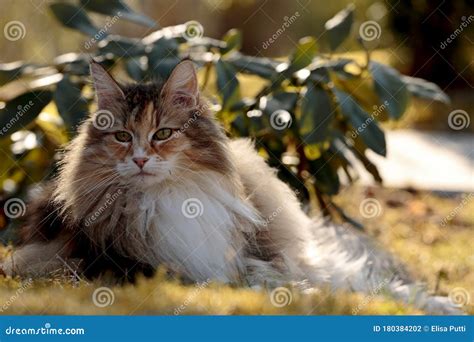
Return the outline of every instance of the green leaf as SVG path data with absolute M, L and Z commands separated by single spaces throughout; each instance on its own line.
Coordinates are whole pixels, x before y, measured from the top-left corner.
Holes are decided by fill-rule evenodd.
M 81 5 L 88 10 L 102 14 L 106 15 L 117 16 L 136 23 L 150 27 L 158 26 L 153 20 L 142 14 L 137 13 L 120 0 L 80 0 Z
M 90 55 L 85 54 L 73 53 L 68 53 L 56 57 L 54 60 L 54 64 L 58 71 L 65 73 L 84 76 L 88 76 L 90 72 L 89 67 L 90 59 Z
M 136 81 L 139 82 L 144 80 L 146 75 L 146 64 L 145 67 L 141 61 L 141 57 L 132 57 L 134 58 L 129 58 L 125 63 L 125 68 L 129 76 Z
M 69 131 L 74 131 L 79 123 L 86 117 L 89 111 L 87 99 L 83 97 L 81 93 L 83 85 L 73 83 L 68 75 L 66 73 L 62 79 L 58 84 L 53 97 L 59 113 L 67 126 Z
M 267 97 L 267 100 L 264 108 L 261 108 L 265 114 L 270 115 L 278 110 L 284 110 L 292 113 L 295 111 L 295 107 L 298 99 L 298 94 L 294 92 L 278 91 Z
M 317 47 L 316 40 L 312 37 L 305 37 L 300 39 L 297 46 L 290 59 L 289 68 L 283 72 L 287 75 L 289 75 L 308 66 L 313 60 L 315 58 L 317 51 Z
M 229 109 L 241 99 L 240 92 L 239 82 L 236 76 L 236 71 L 232 65 L 225 61 L 219 59 L 216 64 L 217 78 L 217 87 L 222 97 L 223 103 L 222 107 L 224 111 Z
M 327 32 L 329 41 L 330 48 L 332 51 L 336 50 L 349 35 L 350 34 L 354 19 L 354 6 L 355 5 L 351 4 L 343 10 L 338 13 L 332 18 L 325 23 L 325 28 Z
M 312 83 L 309 83 L 306 92 L 302 98 L 301 103 L 300 133 L 306 143 L 311 144 L 322 142 L 327 138 L 327 130 L 334 117 L 334 107 L 330 96 L 324 89 L 317 87 Z
M 222 54 L 224 55 L 232 51 L 236 51 L 241 49 L 242 43 L 242 32 L 236 29 L 231 29 L 226 33 L 222 39 L 226 44 L 225 48 L 222 49 Z
M 339 178 L 336 171 L 330 166 L 328 158 L 324 154 L 322 157 L 314 160 L 309 161 L 310 167 L 310 173 L 313 174 L 316 180 L 316 187 L 325 194 L 334 195 L 338 192 L 340 187 L 340 183 Z
M 140 56 L 146 53 L 145 47 L 142 42 L 138 39 L 122 37 L 123 36 L 112 35 L 114 36 L 109 36 L 99 43 L 99 53 L 103 55 L 107 54 L 111 54 L 118 57 L 131 57 Z
M 36 118 L 42 110 L 52 99 L 52 91 L 39 91 L 37 92 L 30 92 L 19 96 L 8 102 L 2 110 L 0 110 L 0 136 L 9 135 L 20 129 L 24 128 Z
M 236 71 L 250 74 L 254 74 L 266 79 L 271 79 L 275 77 L 276 73 L 275 67 L 279 64 L 268 58 L 255 57 L 239 55 L 238 57 L 231 59 L 227 61 L 235 67 L 238 70 Z
M 413 95 L 420 98 L 428 99 L 438 101 L 444 103 L 448 105 L 451 103 L 449 96 L 434 83 L 426 81 L 424 79 L 407 76 L 402 76 L 402 80 L 406 83 L 408 91 Z
M 335 88 L 334 92 L 338 101 L 343 116 L 347 118 L 353 127 L 353 132 L 356 137 L 360 136 L 366 145 L 375 152 L 380 155 L 385 156 L 386 154 L 386 144 L 384 132 L 379 127 L 374 117 L 369 116 L 359 105 L 354 98 L 344 91 Z
M 398 119 L 403 115 L 407 107 L 410 95 L 406 84 L 403 80 L 402 77 L 398 71 L 388 66 L 372 61 L 369 63 L 369 69 L 373 76 L 375 89 L 378 96 L 382 104 L 386 105 L 391 118 Z
M 152 50 L 147 54 L 148 60 L 148 71 L 152 76 L 157 77 L 163 80 L 168 78 L 175 66 L 180 62 L 179 51 L 178 52 L 179 46 L 174 38 L 165 38 L 163 37 L 154 42 Z
M 65 26 L 71 28 L 78 30 L 83 33 L 90 36 L 94 36 L 98 32 L 98 28 L 93 25 L 85 11 L 78 7 L 68 3 L 59 2 L 50 4 L 50 8 L 55 17 Z M 97 38 L 100 40 L 106 36 L 106 33 Z
M 22 62 L 18 61 L 19 62 L 6 63 L 0 64 L 0 86 L 1 86 L 21 76 L 24 69 L 26 65 Z

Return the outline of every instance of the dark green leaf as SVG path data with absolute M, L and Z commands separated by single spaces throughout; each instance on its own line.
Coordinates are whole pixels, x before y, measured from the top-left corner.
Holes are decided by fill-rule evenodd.
M 234 66 L 238 70 L 236 71 L 252 74 L 254 74 L 267 79 L 272 79 L 276 74 L 275 68 L 279 64 L 267 58 L 254 57 L 239 55 L 238 57 L 227 61 Z
M 336 96 L 342 113 L 349 121 L 353 127 L 353 132 L 356 137 L 360 135 L 365 144 L 376 153 L 385 156 L 386 154 L 386 144 L 384 132 L 379 127 L 374 117 L 369 116 L 359 105 L 354 98 L 347 93 L 338 89 L 333 89 Z
M 222 49 L 222 54 L 226 54 L 232 51 L 239 50 L 241 50 L 240 49 L 242 45 L 242 34 L 239 30 L 235 29 L 231 29 L 226 33 L 222 39 L 226 44 L 225 48 Z
M 93 25 L 85 11 L 78 7 L 68 3 L 58 2 L 50 5 L 50 8 L 56 18 L 65 26 L 78 30 L 83 33 L 90 36 L 94 36 L 98 32 L 98 28 Z M 103 33 L 105 34 L 99 36 L 98 39 L 99 40 L 105 37 L 107 33 Z
M 114 16 L 117 16 L 136 23 L 151 27 L 157 26 L 153 20 L 142 14 L 137 13 L 120 0 L 80 0 L 80 3 L 88 10 L 102 14 Z
M 148 60 L 148 71 L 152 76 L 157 77 L 163 80 L 168 78 L 171 73 L 173 69 L 180 61 L 179 53 L 178 48 L 179 48 L 178 44 L 174 38 L 164 38 L 164 37 L 154 42 L 152 50 L 147 54 Z
M 316 180 L 316 187 L 325 194 L 334 195 L 338 193 L 340 185 L 339 178 L 336 171 L 330 165 L 327 157 L 323 155 L 321 158 L 314 160 L 309 161 L 310 167 L 310 173 L 313 174 Z
M 434 83 L 426 81 L 424 79 L 407 76 L 403 76 L 402 79 L 407 85 L 408 91 L 413 95 L 420 98 L 428 99 L 438 101 L 444 103 L 448 105 L 451 103 L 449 96 Z
M 217 78 L 217 86 L 223 100 L 223 110 L 227 110 L 240 100 L 240 91 L 239 84 L 238 80 L 236 76 L 236 71 L 232 65 L 225 61 L 219 59 L 216 64 Z
M 145 47 L 142 42 L 138 39 L 129 38 L 113 35 L 115 36 L 109 36 L 105 39 L 99 43 L 99 53 L 103 55 L 110 54 L 119 57 L 129 57 L 140 56 L 145 54 Z
M 0 112 L 0 136 L 9 135 L 20 129 L 24 128 L 36 118 L 42 110 L 52 99 L 52 91 L 40 91 L 38 92 L 30 92 L 19 96 L 8 102 L 4 108 Z
M 410 94 L 406 84 L 403 80 L 399 72 L 388 66 L 372 61 L 369 63 L 369 69 L 372 74 L 374 81 L 375 89 L 382 104 L 386 106 L 391 118 L 395 119 L 399 119 L 406 110 L 408 103 Z
M 5 84 L 21 76 L 22 74 L 23 69 L 25 68 L 25 64 L 22 62 L 11 62 L 13 63 L 8 63 L 0 64 L 0 86 Z
M 89 75 L 89 64 L 91 59 L 90 55 L 84 54 L 72 53 L 68 53 L 59 56 L 54 59 L 54 63 L 58 71 L 65 73 L 77 75 Z
M 294 92 L 277 91 L 271 95 L 266 98 L 265 108 L 261 108 L 265 114 L 270 115 L 278 110 L 284 110 L 290 112 L 290 113 L 295 111 L 295 107 L 298 99 L 298 94 Z
M 58 109 L 59 113 L 70 131 L 74 131 L 79 123 L 88 115 L 88 100 L 82 96 L 81 92 L 83 85 L 81 84 L 76 84 L 71 81 L 69 76 L 65 74 L 62 80 L 58 84 L 54 96 L 54 100 Z
M 307 88 L 306 92 L 302 98 L 301 107 L 301 111 L 300 126 L 299 130 L 305 142 L 309 144 L 312 144 L 324 141 L 327 137 L 327 130 L 329 125 L 332 121 L 334 116 L 334 110 L 331 98 L 325 90 L 310 83 Z
M 315 58 L 317 51 L 317 47 L 316 40 L 312 37 L 305 37 L 300 39 L 297 46 L 290 59 L 289 68 L 283 72 L 287 75 L 289 75 L 308 66 L 313 60 Z
M 338 13 L 332 18 L 325 23 L 325 28 L 328 35 L 330 48 L 332 51 L 336 50 L 349 35 L 353 24 L 354 16 L 354 6 L 355 5 L 351 4 L 343 10 Z
M 135 57 L 128 59 L 125 63 L 125 68 L 129 76 L 136 81 L 139 82 L 144 80 L 146 75 L 146 65 L 144 65 L 141 61 L 141 57 Z

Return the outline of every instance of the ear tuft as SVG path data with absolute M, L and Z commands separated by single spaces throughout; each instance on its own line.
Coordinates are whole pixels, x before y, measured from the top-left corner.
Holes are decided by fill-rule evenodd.
M 189 106 L 197 104 L 199 92 L 198 82 L 196 72 L 193 62 L 186 60 L 181 62 L 175 67 L 165 85 L 162 92 L 163 96 L 171 100 L 173 104 Z
M 97 96 L 98 103 L 99 109 L 103 109 L 114 105 L 115 101 L 125 98 L 123 91 L 118 84 L 114 79 L 98 62 L 92 61 L 90 65 L 90 71 L 93 81 Z

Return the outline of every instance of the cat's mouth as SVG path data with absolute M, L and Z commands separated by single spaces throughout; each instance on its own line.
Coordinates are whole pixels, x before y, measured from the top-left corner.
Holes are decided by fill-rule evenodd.
M 156 176 L 153 174 L 148 172 L 141 170 L 143 171 L 138 172 L 140 173 L 135 174 L 135 176 Z

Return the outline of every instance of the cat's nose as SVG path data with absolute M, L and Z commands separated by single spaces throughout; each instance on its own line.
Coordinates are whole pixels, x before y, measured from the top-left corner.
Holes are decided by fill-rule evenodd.
M 145 163 L 149 160 L 149 158 L 143 157 L 139 158 L 132 158 L 132 159 L 134 162 L 140 169 L 144 167 Z

